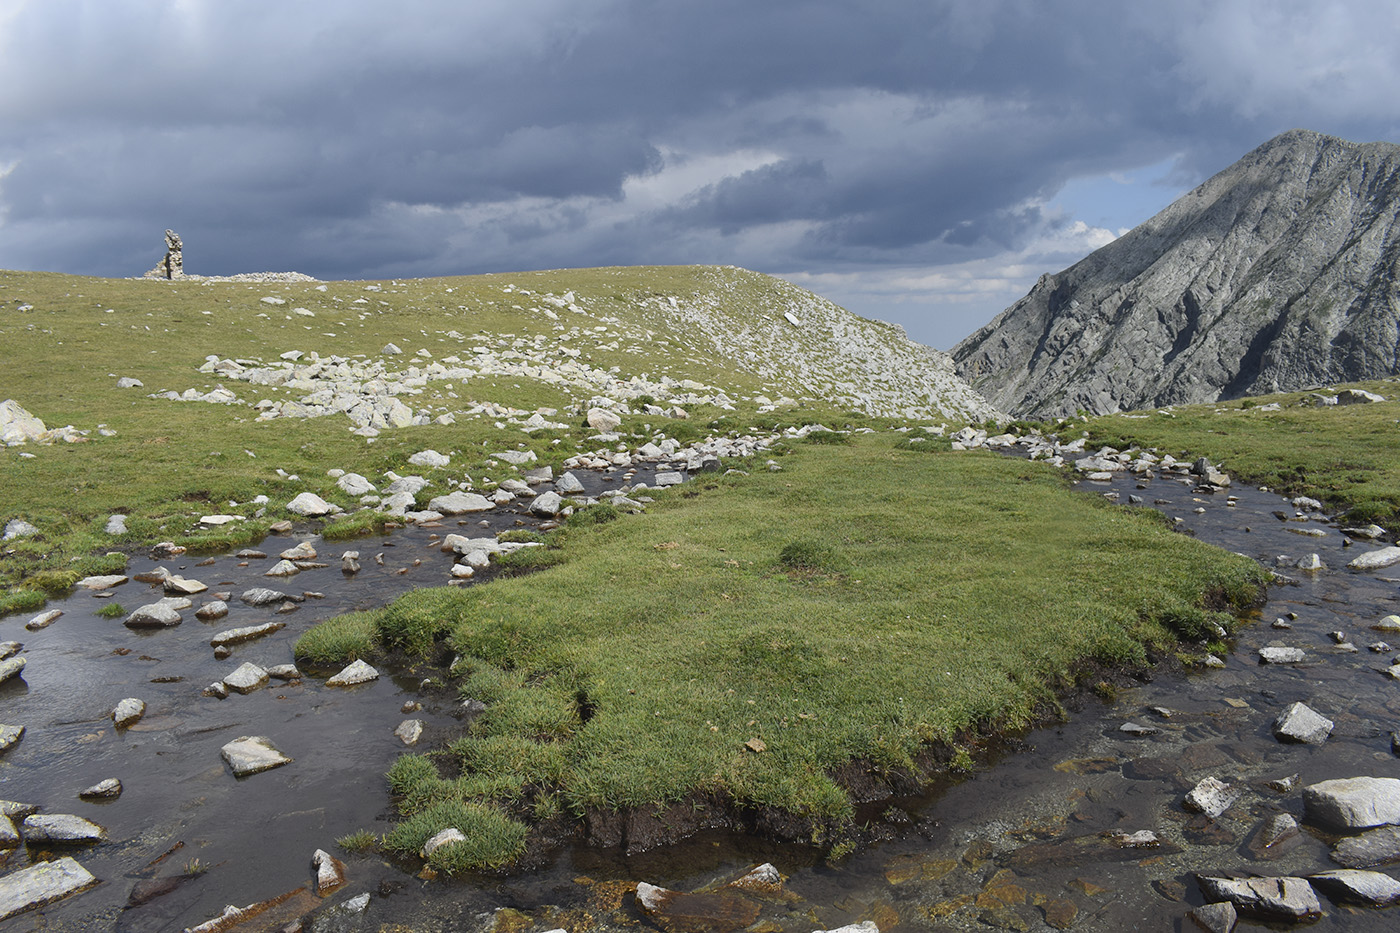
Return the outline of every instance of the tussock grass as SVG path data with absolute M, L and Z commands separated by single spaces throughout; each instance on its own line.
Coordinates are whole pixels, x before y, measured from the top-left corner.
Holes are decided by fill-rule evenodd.
M 846 446 L 800 445 L 784 460 L 784 471 L 689 485 L 662 493 L 647 514 L 555 534 L 562 563 L 542 573 L 457 590 L 443 606 L 462 693 L 489 706 L 449 751 L 462 777 L 447 782 L 426 757 L 411 756 L 394 785 L 416 816 L 454 792 L 529 820 L 533 802 L 550 796 L 544 812 L 655 808 L 702 796 L 783 810 L 809 822 L 816 837 L 836 840 L 853 812 L 852 800 L 831 775 L 856 760 L 880 769 L 913 769 L 931 743 L 952 746 L 985 729 L 1023 727 L 1088 663 L 1141 664 L 1211 609 L 1252 602 L 1262 574 L 1253 563 L 1169 532 L 1153 517 L 1068 491 L 1061 475 L 1041 465 L 970 452 L 933 454 L 892 449 L 887 436 L 871 434 Z M 774 572 L 837 561 L 840 574 Z M 371 615 L 381 629 L 399 624 L 393 608 Z M 405 845 L 432 827 L 416 823 Z
M 372 656 L 376 648 L 375 614 L 367 612 L 356 612 L 342 615 L 320 623 L 302 635 L 295 645 L 294 653 L 297 658 L 324 664 L 352 661 L 356 659 Z
M 1383 381 L 1339 385 L 1323 390 L 1329 395 L 1344 387 L 1361 388 L 1386 397 L 1387 402 L 1333 407 L 1315 407 L 1307 402 L 1314 392 L 1297 392 L 1226 402 L 1091 418 L 1086 425 L 1092 445 L 1156 447 L 1179 458 L 1205 456 L 1223 465 L 1237 479 L 1270 487 L 1286 495 L 1310 495 L 1337 509 L 1348 509 L 1348 521 L 1359 524 L 1374 522 L 1395 528 L 1400 521 L 1400 383 Z M 1279 403 L 1278 411 L 1261 410 L 1270 403 Z

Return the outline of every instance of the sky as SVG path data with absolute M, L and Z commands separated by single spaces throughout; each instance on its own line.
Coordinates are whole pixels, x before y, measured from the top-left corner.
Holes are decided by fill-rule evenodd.
M 298 271 L 324 279 L 395 278 L 611 265 L 727 263 L 787 278 L 865 316 L 902 324 L 912 338 L 946 350 L 1026 293 L 1039 275 L 1072 265 L 1276 134 L 1298 126 L 1357 141 L 1400 140 L 1400 5 L 1372 0 L 1179 0 L 1156 4 L 1108 0 L 395 0 L 0 0 L 0 267 L 107 276 L 140 275 L 161 260 L 166 227 L 182 235 L 187 273 Z

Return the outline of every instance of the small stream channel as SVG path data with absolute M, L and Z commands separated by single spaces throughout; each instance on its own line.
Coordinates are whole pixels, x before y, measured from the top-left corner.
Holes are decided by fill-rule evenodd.
M 1279 567 L 1294 583 L 1270 587 L 1267 603 L 1240 630 L 1225 668 L 1159 676 L 1079 711 L 1070 721 L 1013 739 L 996 761 L 921 798 L 886 801 L 868 811 L 874 831 L 891 837 L 834 866 L 814 851 L 725 833 L 706 833 L 664 850 L 636 855 L 585 847 L 562 851 L 547 868 L 516 876 L 457 882 L 424 881 L 375 857 L 346 856 L 333 839 L 360 828 L 382 833 L 389 825 L 383 773 L 404 747 L 391 735 L 406 700 L 422 701 L 428 745 L 464 725 L 451 693 L 419 693 L 417 680 L 388 678 L 348 691 L 325 687 L 320 677 L 215 701 L 198 693 L 247 659 L 265 665 L 289 662 L 295 639 L 316 621 L 360 606 L 378 606 L 412 587 L 444 584 L 450 562 L 429 536 L 462 530 L 456 520 L 323 549 L 333 567 L 272 584 L 260 574 L 301 536 L 267 539 L 268 561 L 175 559 L 162 564 L 235 594 L 229 617 L 145 635 L 93 614 L 105 601 L 86 594 L 52 604 L 66 614 L 42 632 L 24 632 L 25 615 L 0 620 L 0 638 L 26 642 L 24 679 L 0 686 L 4 721 L 27 724 L 26 737 L 0 761 L 0 797 L 88 817 L 108 827 L 112 840 L 77 853 L 103 885 L 7 923 L 14 930 L 180 930 L 218 915 L 225 904 L 247 905 L 307 884 L 311 851 L 321 847 L 345 858 L 351 882 L 327 903 L 368 891 L 373 896 L 362 915 L 320 918 L 320 930 L 510 931 L 649 928 L 627 893 L 641 880 L 688 892 L 767 860 L 787 875 L 793 902 L 766 904 L 759 924 L 768 933 L 805 931 L 873 919 L 883 930 L 1192 930 L 1184 914 L 1202 900 L 1190 873 L 1306 874 L 1331 868 L 1329 838 L 1304 824 L 1300 790 L 1277 793 L 1266 782 L 1298 773 L 1300 786 L 1335 777 L 1400 777 L 1388 734 L 1400 724 L 1400 684 L 1382 674 L 1392 654 L 1366 650 L 1384 637 L 1370 626 L 1396 609 L 1400 571 L 1352 572 L 1345 563 L 1374 544 L 1347 539 L 1320 516 L 1301 516 L 1281 497 L 1242 486 L 1208 495 L 1167 474 L 1145 484 L 1121 473 L 1109 482 L 1080 481 L 1085 494 L 1137 495 L 1181 521 L 1180 530 L 1265 563 L 1317 553 L 1329 569 L 1314 573 Z M 325 592 L 284 617 L 289 627 L 216 661 L 207 641 L 215 631 L 275 618 L 236 601 L 238 591 L 260 586 Z M 221 745 L 241 735 L 268 735 L 295 764 L 240 780 L 218 758 Z M 1270 732 L 1276 715 L 1299 699 L 1337 723 L 1324 746 L 1283 745 Z M 1215 821 L 1184 811 L 1182 796 L 1207 775 L 1244 785 L 1244 797 Z M 1316 930 L 1389 931 L 1400 913 L 1340 906 L 1325 899 Z M 1265 860 L 1251 853 L 1249 842 L 1268 814 L 1283 811 L 1298 818 L 1304 832 Z M 138 879 L 178 875 L 195 858 L 210 870 L 139 907 L 123 909 Z M 146 699 L 147 717 L 126 732 L 113 729 L 109 710 L 125 695 Z M 126 792 L 109 804 L 79 801 L 77 791 L 111 775 L 122 779 Z M 1306 650 L 1302 665 L 1260 666 L 1256 651 L 1275 642 Z M 1143 830 L 1157 833 L 1159 848 L 1125 850 L 1106 836 Z M 130 610 L 161 595 L 129 582 L 113 595 Z M 345 548 L 360 549 L 364 571 L 347 580 L 336 560 Z M 535 520 L 506 513 L 487 518 L 483 534 Z M 278 929 L 287 919 L 271 913 L 246 929 Z M 46 852 L 22 849 L 10 856 L 9 870 Z M 292 916 L 315 901 L 305 893 L 285 906 Z M 1360 650 L 1346 652 L 1328 635 L 1339 630 Z M 180 841 L 185 845 L 153 868 L 146 867 Z M 1148 735 L 1124 733 L 1128 722 L 1150 727 Z M 1271 929 L 1242 918 L 1239 931 Z M 1274 629 L 1272 620 L 1292 617 L 1291 630 Z M 156 563 L 133 559 L 133 574 Z

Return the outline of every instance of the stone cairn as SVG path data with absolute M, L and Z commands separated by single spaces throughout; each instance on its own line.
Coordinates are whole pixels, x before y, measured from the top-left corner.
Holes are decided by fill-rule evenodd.
M 183 276 L 183 265 L 182 254 L 183 246 L 180 236 L 168 228 L 165 233 L 166 254 L 162 260 L 151 270 L 144 275 L 148 278 L 154 278 L 175 279 Z

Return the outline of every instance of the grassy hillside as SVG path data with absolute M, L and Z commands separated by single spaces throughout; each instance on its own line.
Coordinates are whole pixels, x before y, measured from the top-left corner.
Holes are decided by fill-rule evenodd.
M 455 452 L 453 480 L 473 472 L 488 448 L 530 446 L 548 462 L 569 456 L 592 434 L 581 414 L 600 396 L 628 407 L 623 430 L 634 446 L 663 433 L 693 437 L 792 416 L 800 408 L 807 418 L 878 415 L 944 420 L 982 419 L 990 409 L 950 375 L 946 358 L 909 341 L 894 327 L 861 319 L 787 283 L 734 268 L 673 267 L 580 270 L 374 283 L 107 280 L 38 273 L 0 272 L 0 400 L 13 399 L 52 428 L 70 425 L 87 434 L 77 442 L 0 450 L 0 523 L 21 517 L 41 530 L 37 537 L 10 540 L 0 558 L 0 587 L 24 582 L 60 587 L 74 575 L 113 566 L 103 551 L 169 539 L 207 548 L 255 538 L 303 490 L 350 509 L 356 505 L 325 474 L 332 467 L 379 478 L 387 470 L 406 472 L 406 457 L 426 448 Z M 327 389 L 336 371 L 373 367 L 351 379 L 352 392 L 399 400 L 418 423 L 359 437 L 347 416 L 281 417 Z M 229 404 L 151 398 L 153 394 L 205 395 L 221 388 L 234 396 Z M 240 514 L 249 520 L 215 530 L 197 529 L 198 518 L 211 513 Z M 112 513 L 128 515 L 127 533 L 113 537 L 102 532 Z M 121 378 L 140 380 L 140 388 L 118 388 Z M 35 597 L 23 594 L 11 606 L 32 606 Z
M 1347 520 L 1353 524 L 1379 523 L 1393 530 L 1400 525 L 1400 386 L 1400 381 L 1385 380 L 1332 386 L 1327 389 L 1092 418 L 1085 425 L 1092 444 L 1155 446 L 1176 456 L 1205 457 L 1220 462 L 1237 478 L 1287 494 L 1313 496 L 1336 510 L 1348 509 Z M 1334 396 L 1345 388 L 1358 388 L 1387 398 L 1386 402 L 1333 406 L 1315 404 L 1318 396 Z

